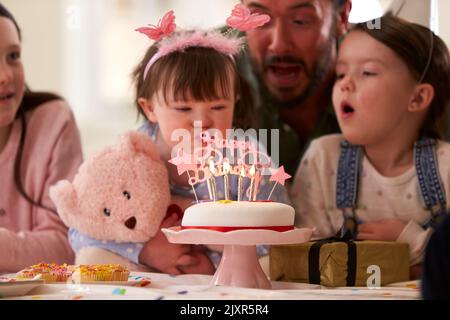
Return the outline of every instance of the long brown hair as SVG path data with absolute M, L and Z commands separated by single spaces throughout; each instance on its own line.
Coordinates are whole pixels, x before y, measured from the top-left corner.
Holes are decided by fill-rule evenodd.
M 20 194 L 28 201 L 34 205 L 55 212 L 54 210 L 43 205 L 36 200 L 32 199 L 25 190 L 21 177 L 21 167 L 24 144 L 25 144 L 27 126 L 26 119 L 26 113 L 29 111 L 34 109 L 47 102 L 54 100 L 59 100 L 62 98 L 52 93 L 42 92 L 33 92 L 27 86 L 26 88 L 21 103 L 16 114 L 16 119 L 20 118 L 21 124 L 21 130 L 20 139 L 14 162 L 14 182 Z M 21 31 L 15 19 L 11 13 L 0 3 L 0 16 L 11 20 L 15 26 L 19 36 L 20 41 L 21 39 Z
M 434 138 L 441 139 L 447 138 L 448 132 L 448 105 L 450 101 L 450 56 L 448 48 L 441 38 L 436 35 L 429 29 L 423 26 L 403 20 L 388 13 L 388 15 L 381 17 L 380 24 L 381 28 L 377 29 L 369 27 L 366 23 L 357 24 L 352 30 L 358 30 L 364 32 L 393 50 L 405 63 L 416 80 L 433 86 L 435 94 L 428 111 L 427 116 L 421 128 L 421 135 Z
M 161 58 L 154 63 L 144 80 L 144 70 L 148 62 L 158 49 L 156 42 L 147 51 L 143 58 L 131 74 L 135 88 L 135 104 L 140 115 L 145 116 L 137 101 L 140 97 L 151 98 L 159 89 L 163 91 L 166 101 L 169 88 L 173 88 L 173 95 L 176 100 L 185 100 L 188 95 L 199 101 L 206 101 L 220 98 L 220 94 L 229 95 L 232 91 L 240 96 L 235 106 L 233 124 L 237 128 L 247 129 L 253 126 L 251 114 L 254 101 L 249 84 L 238 73 L 235 63 L 230 57 L 210 48 L 200 47 L 190 47 L 181 52 L 177 51 Z M 230 72 L 233 76 L 233 84 L 228 81 Z

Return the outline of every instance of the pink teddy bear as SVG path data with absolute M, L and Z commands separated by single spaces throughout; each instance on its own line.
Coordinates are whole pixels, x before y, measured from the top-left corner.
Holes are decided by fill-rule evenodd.
M 69 239 L 76 254 L 76 264 L 119 263 L 133 270 L 149 271 L 146 267 L 138 264 L 137 258 L 143 243 L 149 240 L 158 232 L 170 202 L 170 195 L 167 169 L 160 159 L 159 154 L 153 142 L 146 134 L 133 131 L 121 136 L 120 141 L 116 146 L 108 147 L 81 165 L 73 181 L 62 180 L 50 188 L 50 195 L 63 222 L 69 227 Z

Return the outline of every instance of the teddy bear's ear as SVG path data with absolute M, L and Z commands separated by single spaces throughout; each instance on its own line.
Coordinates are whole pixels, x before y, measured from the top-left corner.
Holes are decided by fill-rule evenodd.
M 129 131 L 122 135 L 120 138 L 119 148 L 126 152 L 132 152 L 143 153 L 147 155 L 156 161 L 160 161 L 160 156 L 155 144 L 147 134 L 142 132 L 133 131 Z
M 78 215 L 79 211 L 76 191 L 73 186 L 69 181 L 65 180 L 61 180 L 54 185 L 49 188 L 49 195 L 51 199 L 55 205 L 58 213 L 64 223 L 68 226 L 72 226 L 72 217 Z

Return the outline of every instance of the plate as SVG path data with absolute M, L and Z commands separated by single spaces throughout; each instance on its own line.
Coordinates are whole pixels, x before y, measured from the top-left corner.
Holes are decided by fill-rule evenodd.
M 127 280 L 129 281 L 89 281 L 75 282 L 75 281 L 66 283 L 74 285 L 80 284 L 83 285 L 97 284 L 104 285 L 125 286 L 142 287 L 146 287 L 150 285 L 152 281 L 148 280 L 141 280 L 137 281 L 131 280 Z M 55 284 L 54 282 L 51 284 Z
M 13 279 L 4 280 L 0 278 L 0 298 L 16 296 L 21 296 L 25 295 L 33 289 L 45 283 L 43 280 L 23 280 L 17 281 Z
M 59 283 L 51 283 L 39 286 L 33 289 L 24 295 L 17 296 L 5 297 L 6 300 L 142 300 L 140 299 L 149 300 L 156 299 L 164 294 L 164 290 L 154 290 L 144 287 L 133 287 L 121 285 L 104 285 L 100 283 L 92 284 L 81 284 Z
M 201 229 L 183 229 L 179 226 L 161 229 L 171 243 L 204 244 L 229 245 L 239 245 L 243 246 L 254 245 L 265 245 L 288 244 L 304 243 L 309 241 L 313 231 L 313 229 L 307 228 L 295 228 L 292 230 L 281 232 L 269 230 L 258 229 L 246 230 L 238 230 L 226 232 L 222 232 L 213 230 Z
M 106 285 L 125 286 L 142 287 L 146 287 L 150 286 L 151 282 L 152 282 L 150 278 L 136 275 L 132 275 L 130 274 L 128 278 L 128 281 L 83 281 L 79 283 L 75 281 L 70 281 L 70 280 L 66 283 L 77 284 L 97 284 Z
M 151 286 L 151 278 L 134 275 L 130 275 L 128 281 L 93 281 L 78 283 L 72 283 L 71 279 L 66 282 L 54 282 L 46 283 L 45 280 L 38 279 L 22 280 L 18 280 L 14 278 L 15 274 L 10 274 L 12 275 L 0 276 L 0 298 L 25 296 L 26 295 L 35 288 L 41 285 L 49 286 L 50 285 L 61 285 L 67 287 L 77 288 L 80 286 L 90 285 L 113 286 L 128 287 L 145 288 Z

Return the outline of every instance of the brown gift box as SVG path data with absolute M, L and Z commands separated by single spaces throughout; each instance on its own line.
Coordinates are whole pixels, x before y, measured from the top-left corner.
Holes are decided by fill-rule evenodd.
M 408 281 L 410 268 L 409 261 L 409 245 L 404 243 L 381 241 L 353 241 L 349 242 L 326 240 L 290 245 L 281 245 L 271 246 L 269 258 L 270 263 L 269 267 L 271 280 L 309 283 L 313 283 L 331 287 L 342 286 L 367 286 L 367 280 L 373 273 L 373 269 L 368 269 L 372 264 L 380 267 L 380 284 L 384 285 L 396 282 Z M 346 270 L 351 270 L 350 275 Z

